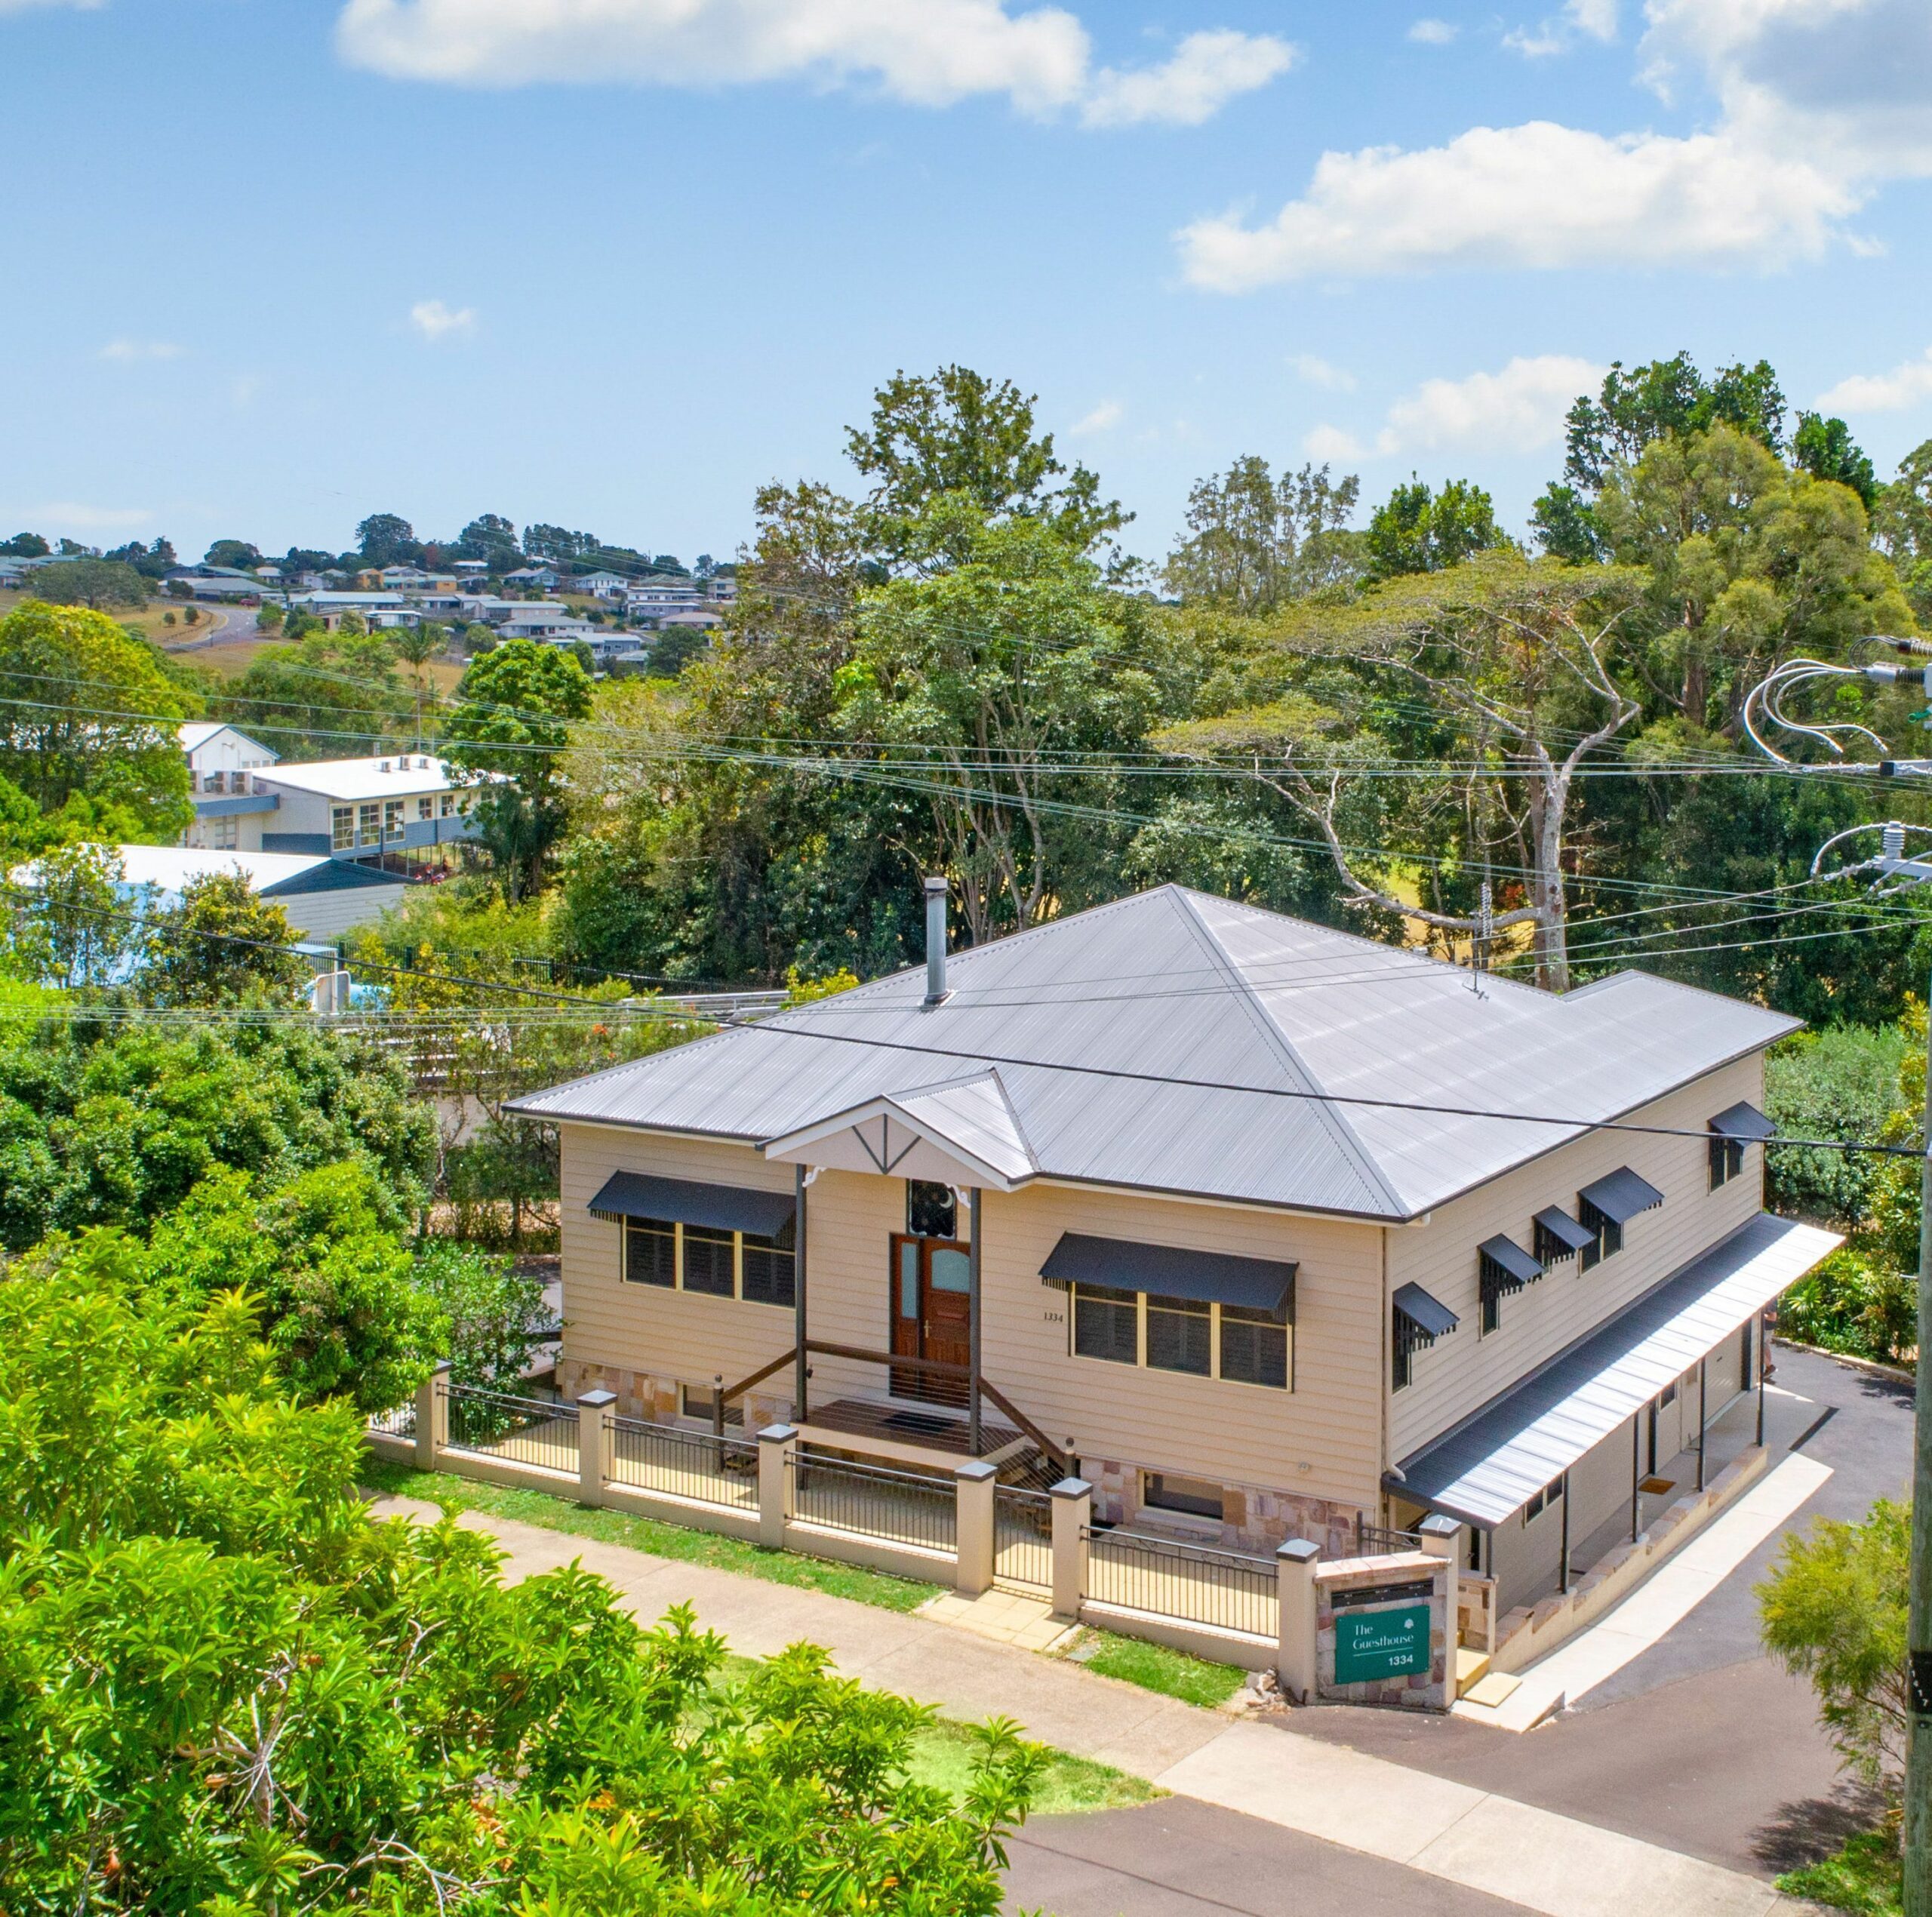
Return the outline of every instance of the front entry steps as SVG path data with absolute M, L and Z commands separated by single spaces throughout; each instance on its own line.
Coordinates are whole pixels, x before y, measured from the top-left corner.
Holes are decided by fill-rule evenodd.
M 1455 1652 L 1455 1696 L 1459 1698 L 1466 1696 L 1491 1672 L 1491 1660 L 1488 1654 L 1459 1645 Z

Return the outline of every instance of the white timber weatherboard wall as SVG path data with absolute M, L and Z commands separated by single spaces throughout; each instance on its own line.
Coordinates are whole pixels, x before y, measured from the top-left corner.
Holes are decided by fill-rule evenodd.
M 984 1374 L 1055 1442 L 1096 1459 L 1374 1509 L 1378 1502 L 1383 1279 L 1380 1229 L 1371 1225 L 1044 1184 L 983 1195 L 983 1348 Z M 560 1125 L 565 1362 L 625 1369 L 706 1387 L 718 1373 L 732 1383 L 780 1356 L 794 1336 L 790 1311 L 622 1282 L 622 1228 L 589 1214 L 587 1204 L 613 1171 L 621 1169 L 789 1192 L 793 1173 L 744 1146 L 568 1122 Z M 1281 1390 L 1073 1356 L 1066 1292 L 1042 1283 L 1038 1272 L 1063 1231 L 1297 1263 L 1293 1390 Z M 906 1228 L 903 1180 L 826 1170 L 809 1188 L 807 1235 L 808 1329 L 812 1339 L 883 1352 L 888 1346 L 891 1235 Z M 811 1402 L 884 1393 L 884 1368 L 820 1356 L 812 1359 Z M 782 1371 L 759 1394 L 789 1398 L 791 1377 Z
M 1459 1327 L 1415 1355 L 1410 1385 L 1391 1394 L 1389 1455 L 1395 1463 L 1475 1412 L 1746 1223 L 1762 1208 L 1762 1148 L 1749 1148 L 1743 1173 L 1713 1192 L 1710 1188 L 1706 1125 L 1712 1117 L 1740 1100 L 1763 1101 L 1761 1054 L 1730 1064 L 1629 1115 L 1629 1122 L 1679 1128 L 1697 1135 L 1677 1138 L 1621 1131 L 1598 1131 L 1556 1149 L 1438 1208 L 1423 1229 L 1389 1232 L 1388 1294 L 1413 1281 L 1457 1315 Z M 1482 1335 L 1477 1247 L 1499 1232 L 1534 1252 L 1534 1214 L 1554 1204 L 1574 1215 L 1580 1189 L 1627 1165 L 1665 1194 L 1663 1205 L 1636 1217 L 1625 1227 L 1622 1248 L 1585 1273 L 1580 1256 L 1549 1266 L 1542 1279 L 1503 1297 L 1499 1330 Z

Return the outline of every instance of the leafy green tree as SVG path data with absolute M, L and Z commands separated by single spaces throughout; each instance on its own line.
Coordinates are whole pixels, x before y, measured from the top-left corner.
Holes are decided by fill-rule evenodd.
M 432 1109 L 412 1102 L 400 1064 L 371 1044 L 288 1021 L 166 1029 L 87 1023 L 69 1008 L 55 1005 L 36 1016 L 0 1020 L 0 1245 L 16 1251 L 53 1232 L 112 1223 L 143 1231 L 218 1166 L 253 1173 L 266 1189 L 316 1167 L 366 1162 L 390 1194 L 398 1222 L 425 1202 L 437 1134 Z
M 375 513 L 365 518 L 356 528 L 358 553 L 363 565 L 377 568 L 420 562 L 424 551 L 408 521 L 392 513 Z
M 1819 1700 L 1820 1719 L 1835 1746 L 1857 1774 L 1896 1798 L 1901 1785 L 1907 1718 L 1906 1656 L 1911 1520 L 1909 1504 L 1880 1500 L 1861 1524 L 1818 1519 L 1807 1534 L 1786 1535 L 1770 1577 L 1756 1588 L 1764 1645 L 1790 1671 L 1809 1679 Z
M 273 742 L 283 757 L 294 759 L 361 756 L 407 742 L 411 737 L 414 699 L 396 672 L 396 654 L 389 635 L 343 632 L 303 632 L 293 644 L 265 647 L 211 703 L 214 713 Z
M 1373 573 L 1378 578 L 1444 571 L 1483 552 L 1509 548 L 1513 544 L 1496 524 L 1493 503 L 1486 491 L 1466 481 L 1446 481 L 1439 494 L 1413 475 L 1411 482 L 1397 486 L 1390 498 L 1373 514 L 1364 542 Z
M 204 556 L 204 564 L 239 570 L 251 570 L 264 563 L 262 554 L 253 543 L 238 539 L 227 538 L 213 541 Z
M 557 762 L 570 722 L 586 717 L 591 706 L 592 682 L 574 656 L 528 639 L 510 639 L 466 667 L 445 728 L 444 750 L 482 789 L 475 805 L 485 838 L 502 874 L 506 899 L 512 903 L 540 884 L 546 857 L 566 822 Z
M 143 926 L 143 958 L 136 985 L 145 999 L 168 1007 L 258 1003 L 294 1004 L 303 997 L 313 975 L 309 965 L 291 949 L 297 936 L 279 903 L 260 898 L 247 877 L 238 872 L 214 872 L 188 883 L 176 903 L 149 913 Z
M 11 952 L 24 975 L 65 989 L 107 984 L 125 973 L 137 947 L 138 918 L 125 884 L 122 857 L 114 846 L 69 842 L 53 847 L 34 863 L 26 882 L 8 886 L 14 905 Z
M 415 703 L 414 722 L 415 744 L 420 748 L 423 740 L 425 700 L 434 706 L 435 697 L 426 672 L 429 663 L 445 655 L 448 645 L 448 629 L 440 623 L 426 619 L 413 626 L 395 629 L 388 635 L 388 642 L 398 659 L 410 666 L 411 684 Z
M 1240 613 L 1264 613 L 1314 591 L 1354 581 L 1364 571 L 1361 537 L 1345 530 L 1359 497 L 1359 479 L 1352 474 L 1331 483 L 1327 465 L 1273 475 L 1265 459 L 1250 455 L 1236 460 L 1226 474 L 1198 481 L 1190 491 L 1186 515 L 1189 533 L 1168 557 L 1164 578 L 1169 591 L 1184 600 L 1204 600 Z
M 1920 443 L 1902 462 L 1894 480 L 1880 490 L 1872 515 L 1873 531 L 1880 546 L 1891 558 L 1908 598 L 1921 621 L 1932 620 L 1932 438 Z
M 411 1282 L 432 1300 L 447 1324 L 441 1355 L 450 1360 L 454 1383 L 512 1389 L 528 1371 L 533 1346 L 556 1328 L 539 1279 L 518 1271 L 514 1260 L 468 1244 L 432 1239 L 418 1249 Z
M 174 548 L 168 539 L 162 536 L 147 545 L 139 540 L 131 541 L 103 555 L 106 561 L 128 565 L 149 581 L 159 581 L 178 565 L 179 561 Z
M 666 679 L 677 678 L 692 661 L 703 656 L 710 645 L 710 633 L 706 628 L 695 626 L 674 626 L 661 629 L 651 645 L 648 670 L 651 676 Z
M 127 1242 L 106 1234 L 45 1252 L 0 1284 L 0 1543 L 12 1572 L 0 1586 L 0 1906 L 180 1916 L 247 1909 L 509 1917 L 594 1909 L 773 1917 L 864 1910 L 886 1917 L 989 1917 L 1001 1907 L 1001 1839 L 1023 1817 L 1044 1757 L 1004 1725 L 989 1726 L 962 1802 L 907 1780 L 912 1741 L 930 1713 L 828 1674 L 824 1654 L 801 1645 L 738 1680 L 726 1678 L 723 1645 L 681 1609 L 648 1631 L 619 1609 L 608 1587 L 575 1565 L 506 1584 L 486 1540 L 457 1526 L 374 1523 L 355 1492 L 361 1437 L 351 1412 L 290 1403 L 245 1294 L 144 1282 Z
M 1721 423 L 1706 430 L 1659 438 L 1607 484 L 1595 508 L 1611 549 L 1620 561 L 1646 568 L 1649 640 L 1641 658 L 1647 683 L 1694 726 L 1733 733 L 1745 695 L 1776 657 L 1799 651 L 1830 658 L 1866 632 L 1909 630 L 1911 617 L 1889 563 L 1870 547 L 1869 523 L 1856 493 L 1788 466 L 1755 438 Z
M 86 606 L 97 610 L 143 608 L 148 601 L 148 581 L 129 565 L 91 557 L 63 561 L 36 569 L 32 583 L 34 597 L 51 604 Z
M 1902 1028 L 1847 1025 L 1800 1033 L 1774 1049 L 1766 1061 L 1766 1109 L 1787 1137 L 1875 1140 L 1901 1111 L 1900 1072 L 1909 1039 Z M 1781 1149 L 1767 1155 L 1767 1199 L 1774 1209 L 1855 1229 L 1867 1220 L 1877 1161 L 1859 1153 Z
M 1605 537 L 1591 502 L 1574 487 L 1558 482 L 1548 487 L 1532 506 L 1531 522 L 1538 543 L 1550 556 L 1567 565 L 1580 565 L 1598 562 L 1608 555 Z
M 187 768 L 178 742 L 178 727 L 189 709 L 155 650 L 97 611 L 29 601 L 0 620 L 0 774 L 48 811 L 57 811 L 76 793 L 118 804 L 139 821 L 144 835 L 171 836 L 184 829 L 192 816 Z
M 487 563 L 493 573 L 512 570 L 521 563 L 522 555 L 515 525 L 505 516 L 485 512 L 472 519 L 464 528 L 451 549 L 453 557 Z
M 17 558 L 37 558 L 48 556 L 52 549 L 44 536 L 29 532 L 20 532 L 0 544 L 0 555 Z
M 1651 445 L 1670 437 L 1684 437 L 1722 423 L 1757 441 L 1774 454 L 1783 451 L 1786 402 L 1773 368 L 1766 361 L 1724 367 L 1708 381 L 1686 352 L 1668 359 L 1654 361 L 1626 372 L 1621 362 L 1613 362 L 1595 400 L 1580 396 L 1567 415 L 1565 481 L 1586 494 L 1601 491 L 1618 469 L 1633 464 Z
M 1052 435 L 1035 434 L 1035 400 L 1012 384 L 953 364 L 923 377 L 900 372 L 878 391 L 868 426 L 848 430 L 847 456 L 873 486 L 868 502 L 873 538 L 891 558 L 932 563 L 931 538 L 914 531 L 923 513 L 943 494 L 958 495 L 988 523 L 1019 517 L 1040 522 L 1081 555 L 1122 530 L 1131 518 L 1116 501 L 1100 500 L 1097 475 L 1077 463 L 1070 472 L 1056 454 Z
M 1843 485 L 1857 494 L 1869 514 L 1873 506 L 1879 489 L 1872 460 L 1852 440 L 1848 426 L 1841 418 L 1825 418 L 1814 412 L 1801 411 L 1791 448 L 1794 465 L 1817 478 Z

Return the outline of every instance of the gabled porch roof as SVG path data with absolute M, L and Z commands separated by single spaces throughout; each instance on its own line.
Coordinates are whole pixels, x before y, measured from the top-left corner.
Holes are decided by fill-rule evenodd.
M 773 1161 L 1010 1190 L 1037 1174 L 1038 1165 L 995 1069 L 988 1069 L 947 1082 L 878 1095 L 764 1143 L 762 1153 Z

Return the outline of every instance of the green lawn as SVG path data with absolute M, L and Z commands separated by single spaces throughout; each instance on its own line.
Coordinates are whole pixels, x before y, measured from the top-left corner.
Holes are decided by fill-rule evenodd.
M 663 1558 L 700 1564 L 789 1586 L 805 1588 L 900 1612 L 911 1612 L 938 1594 L 938 1586 L 790 1552 L 773 1552 L 740 1540 L 611 1509 L 583 1506 L 543 1491 L 492 1485 L 443 1474 L 421 1472 L 400 1463 L 371 1457 L 365 1459 L 361 1476 L 370 1488 L 433 1503 L 450 1513 L 471 1509 L 601 1542 L 623 1545 Z
M 1247 1673 L 1239 1667 L 1212 1663 L 1163 1646 L 1097 1630 L 1091 1633 L 1099 1648 L 1078 1657 L 1088 1669 L 1198 1706 L 1214 1709 L 1232 1697 L 1244 1682 Z
M 1038 1782 L 1031 1807 L 1031 1814 L 1044 1816 L 1103 1810 L 1146 1802 L 1166 1794 L 1149 1783 L 1095 1762 L 1055 1750 Z M 971 1731 L 962 1725 L 941 1719 L 918 1735 L 910 1771 L 915 1781 L 944 1789 L 956 1799 L 964 1798 L 977 1748 Z
M 1833 1909 L 1867 1914 L 1867 1917 L 1903 1917 L 1902 1870 L 1897 1835 L 1883 1831 L 1854 1836 L 1839 1853 L 1815 1865 L 1780 1876 L 1777 1888 L 1787 1895 Z

